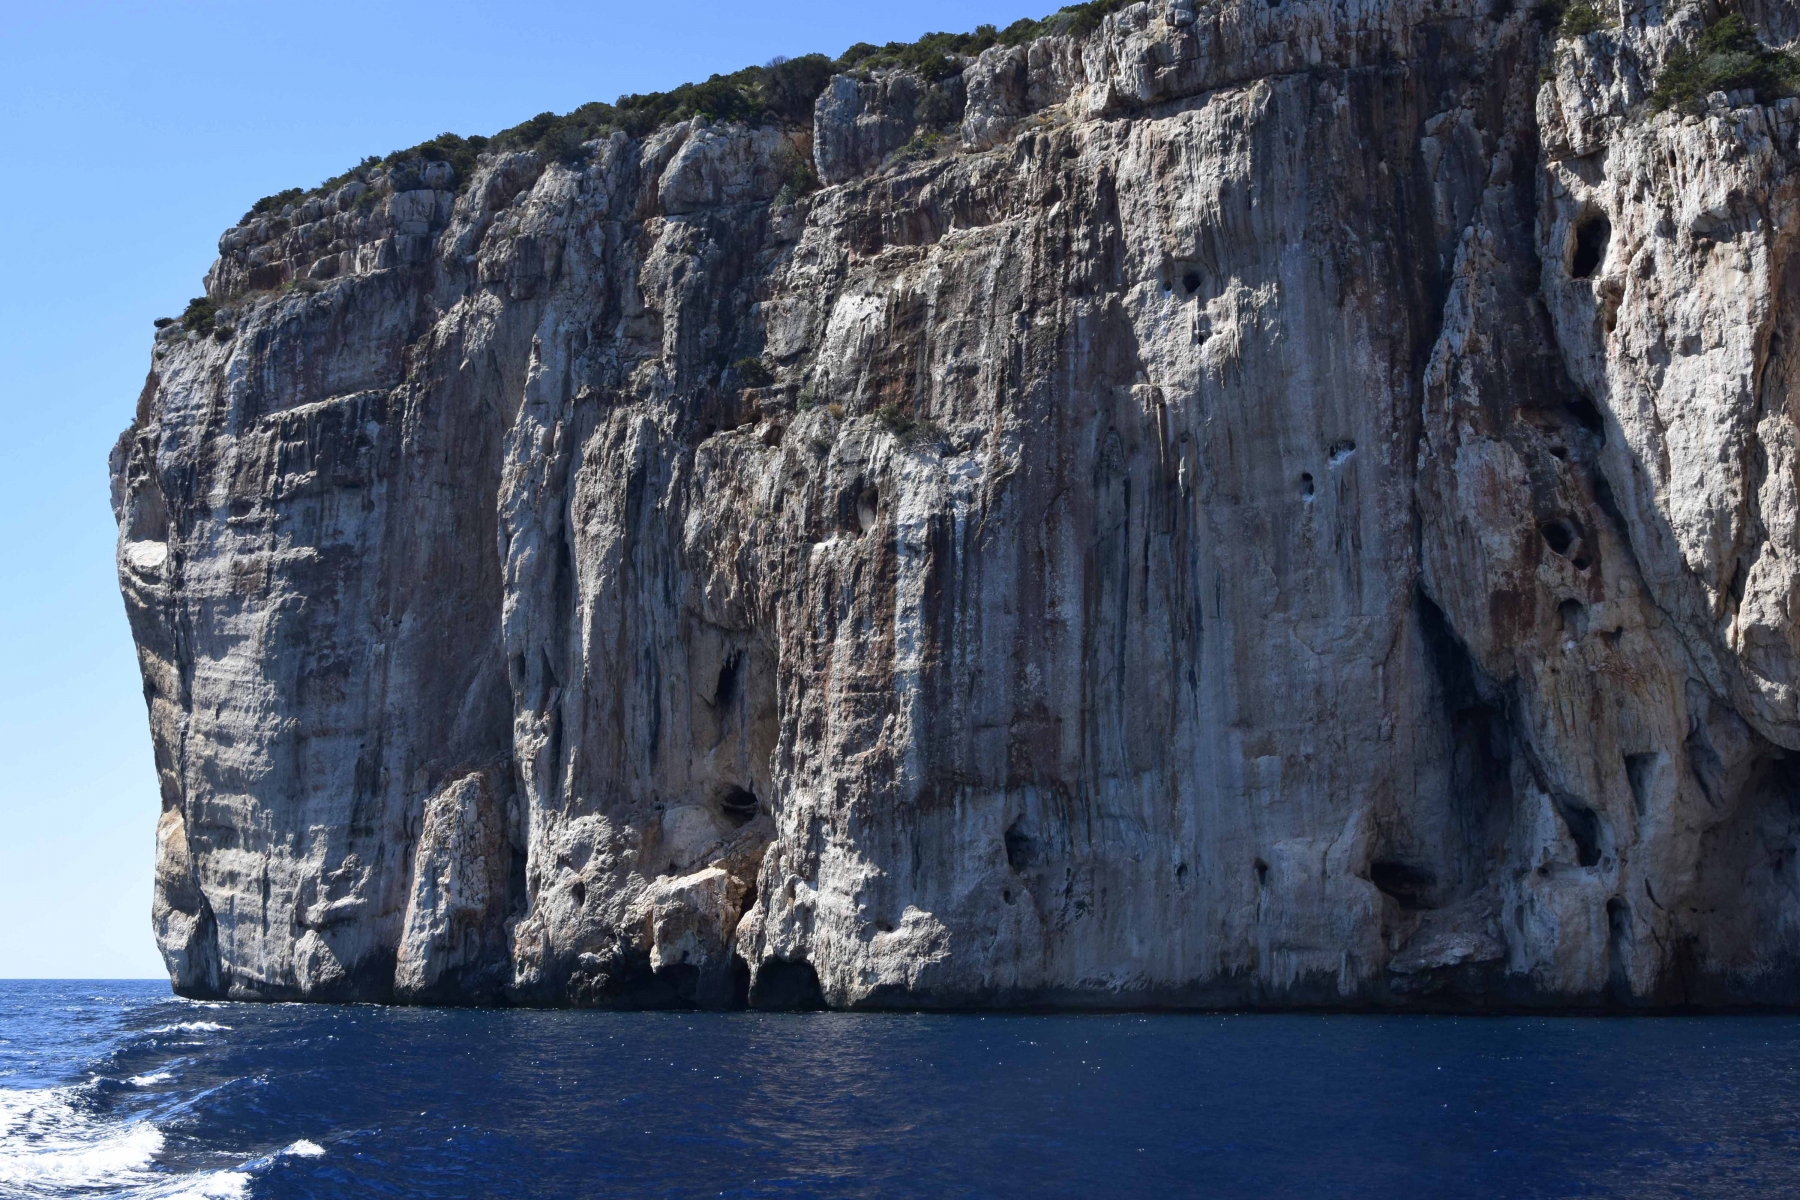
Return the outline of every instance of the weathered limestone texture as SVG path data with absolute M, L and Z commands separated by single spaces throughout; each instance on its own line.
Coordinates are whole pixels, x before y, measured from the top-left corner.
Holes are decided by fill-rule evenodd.
M 1611 27 L 1559 43 L 1524 6 L 1480 0 L 1158 0 L 1111 14 L 1094 33 L 989 50 L 937 84 L 892 70 L 833 79 L 808 130 L 692 122 L 593 142 L 572 162 L 520 151 L 376 178 L 228 230 L 208 281 L 218 332 L 162 331 L 137 415 L 112 459 L 121 582 L 141 658 L 162 793 L 154 922 L 177 991 L 194 996 L 597 1005 L 924 1006 L 1663 1006 L 1800 1002 L 1800 102 L 1716 94 L 1704 116 L 1646 108 L 1655 69 L 1712 11 L 1621 0 Z M 1793 5 L 1766 0 L 1754 13 L 1768 37 L 1800 33 Z M 794 198 L 792 163 L 810 153 L 825 187 Z

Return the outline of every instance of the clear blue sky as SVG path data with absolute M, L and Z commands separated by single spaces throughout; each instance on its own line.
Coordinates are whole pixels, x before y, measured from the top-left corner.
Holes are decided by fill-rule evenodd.
M 289 186 L 314 184 L 361 160 L 446 132 L 489 134 L 540 112 L 666 88 L 784 55 L 823 51 L 1045 15 L 1058 0 L 920 0 L 874 5 L 811 2 L 437 3 L 326 0 L 302 5 L 239 0 L 234 3 L 0 4 L 0 99 L 7 168 L 0 190 L 0 560 L 6 567 L 0 587 L 0 977 L 120 977 L 161 975 L 148 920 L 157 795 L 136 663 L 113 574 L 114 529 L 107 501 L 106 454 L 130 418 L 149 363 L 153 318 L 177 314 L 199 288 L 220 234 L 257 198 Z

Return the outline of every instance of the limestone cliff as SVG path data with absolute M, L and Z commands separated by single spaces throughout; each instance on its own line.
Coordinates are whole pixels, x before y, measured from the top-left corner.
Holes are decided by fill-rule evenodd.
M 1657 73 L 1717 12 L 1625 0 L 1580 35 L 1503 0 L 1160 0 L 1117 9 L 1090 31 L 989 48 L 938 80 L 889 67 L 831 78 L 805 126 L 692 119 L 637 137 L 615 131 L 565 153 L 495 150 L 468 164 L 384 169 L 227 230 L 207 285 L 212 315 L 162 330 L 136 418 L 112 460 L 122 586 L 142 662 L 162 795 L 154 923 L 177 990 L 194 996 L 615 1005 L 1671 1005 L 1800 1001 L 1800 266 L 1800 102 L 1719 92 L 1698 112 L 1647 104 Z M 1751 12 L 1769 40 L 1800 33 L 1791 4 Z M 822 187 L 791 186 L 808 155 Z

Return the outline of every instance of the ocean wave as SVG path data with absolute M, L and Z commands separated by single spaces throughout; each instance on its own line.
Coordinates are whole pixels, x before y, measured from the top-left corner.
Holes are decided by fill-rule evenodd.
M 168 1081 L 174 1077 L 170 1071 L 158 1071 L 151 1073 L 131 1076 L 127 1082 L 138 1087 L 146 1087 Z
M 150 1168 L 164 1144 L 163 1133 L 147 1120 L 108 1125 L 74 1101 L 80 1096 L 77 1088 L 0 1089 L 0 1183 L 25 1190 L 27 1194 L 53 1194 L 70 1189 L 90 1189 L 104 1186 L 125 1187 L 154 1183 L 158 1177 Z
M 172 1173 L 155 1162 L 165 1147 L 164 1133 L 145 1117 L 112 1122 L 92 1110 L 90 1085 L 38 1089 L 0 1089 L 0 1195 L 49 1198 L 99 1194 L 131 1200 L 240 1200 L 248 1194 L 254 1168 L 267 1166 L 270 1160 L 189 1174 Z M 279 1153 L 311 1157 L 325 1153 L 317 1144 L 302 1140 Z
M 147 1035 L 155 1035 L 182 1032 L 221 1032 L 230 1030 L 231 1026 L 209 1021 L 185 1021 L 157 1027 L 143 1031 Z
M 252 1176 L 241 1170 L 222 1170 L 191 1177 L 168 1186 L 143 1194 L 145 1200 L 236 1200 L 247 1195 Z
M 307 1139 L 299 1139 L 278 1153 L 282 1156 L 303 1157 L 309 1158 L 318 1157 L 325 1155 L 325 1149 L 318 1144 Z

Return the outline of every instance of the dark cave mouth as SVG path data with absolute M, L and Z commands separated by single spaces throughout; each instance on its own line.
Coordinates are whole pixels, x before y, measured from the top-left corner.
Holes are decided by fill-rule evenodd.
M 1603 266 L 1610 241 L 1611 223 L 1604 215 L 1595 215 L 1582 221 L 1576 228 L 1569 273 L 1573 279 L 1589 279 Z

